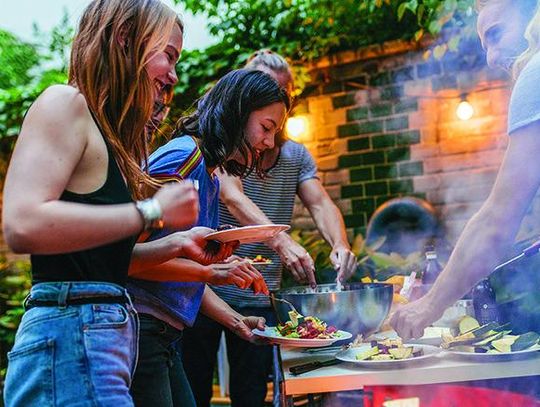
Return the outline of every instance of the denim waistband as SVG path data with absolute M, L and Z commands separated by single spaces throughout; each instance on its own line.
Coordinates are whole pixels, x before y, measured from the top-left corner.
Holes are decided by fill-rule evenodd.
M 69 305 L 71 301 L 78 301 L 85 300 L 90 303 L 93 297 L 98 303 L 100 299 L 111 297 L 125 297 L 125 303 L 131 308 L 133 308 L 128 292 L 125 288 L 114 283 L 98 282 L 56 282 L 38 283 L 31 288 L 30 292 L 24 303 L 35 301 L 52 302 L 57 303 L 60 307 Z

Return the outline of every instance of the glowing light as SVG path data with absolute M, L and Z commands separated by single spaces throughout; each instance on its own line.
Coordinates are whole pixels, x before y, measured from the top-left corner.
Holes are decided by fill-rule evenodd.
M 474 114 L 474 109 L 473 107 L 467 99 L 466 96 L 462 96 L 461 101 L 458 106 L 456 110 L 456 114 L 459 119 L 465 121 L 469 120 Z
M 288 118 L 286 125 L 286 129 L 287 133 L 290 138 L 295 140 L 299 140 L 306 134 L 308 125 L 306 118 L 301 116 L 292 117 Z

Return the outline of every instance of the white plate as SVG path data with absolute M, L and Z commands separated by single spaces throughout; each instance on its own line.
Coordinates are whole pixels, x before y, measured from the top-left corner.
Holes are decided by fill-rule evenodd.
M 492 362 L 512 360 L 525 359 L 531 357 L 535 357 L 540 349 L 540 345 L 535 345 L 531 348 L 526 350 L 513 352 L 503 353 L 476 353 L 452 350 L 452 348 L 443 350 L 448 354 L 454 356 L 460 359 L 476 362 Z
M 271 343 L 291 347 L 302 347 L 311 348 L 328 346 L 337 341 L 349 339 L 353 336 L 351 333 L 344 331 L 337 331 L 341 334 L 339 337 L 327 339 L 312 339 L 290 338 L 283 337 L 277 333 L 275 327 L 265 327 L 264 332 L 256 328 L 252 331 L 255 335 L 269 339 Z
M 430 345 L 408 344 L 404 344 L 404 346 L 413 346 L 415 352 L 416 351 L 423 348 L 424 354 L 421 356 L 405 359 L 395 360 L 357 360 L 356 355 L 368 350 L 371 346 L 368 342 L 365 345 L 344 350 L 340 352 L 336 355 L 336 358 L 342 361 L 353 363 L 359 366 L 370 368 L 385 368 L 390 369 L 407 367 L 418 364 L 433 358 L 442 351 L 441 349 Z
M 215 240 L 224 243 L 234 241 L 240 241 L 240 243 L 250 243 L 266 241 L 272 238 L 282 231 L 288 230 L 291 226 L 285 225 L 272 224 L 270 225 L 259 225 L 247 226 L 213 232 L 205 236 L 205 239 L 210 240 Z

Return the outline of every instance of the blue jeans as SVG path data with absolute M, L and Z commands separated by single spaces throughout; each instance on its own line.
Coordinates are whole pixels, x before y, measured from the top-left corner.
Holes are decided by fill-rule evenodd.
M 177 346 L 182 337 L 182 332 L 172 327 L 166 323 L 148 314 L 140 313 L 139 359 L 131 390 L 135 406 L 140 407 L 196 407 L 195 401 L 190 386 L 183 368 L 182 361 Z
M 37 306 L 29 309 L 24 315 L 16 335 L 14 348 L 8 354 L 8 367 L 4 392 L 5 407 L 22 406 L 132 406 L 133 402 L 129 393 L 129 389 L 136 364 L 138 343 L 138 318 L 125 289 L 115 284 L 98 282 L 59 282 L 55 283 L 39 283 L 32 287 L 29 298 L 34 301 L 58 301 L 57 306 Z M 93 297 L 110 297 L 126 296 L 128 303 L 93 303 L 78 305 L 70 305 L 70 301 L 84 301 Z

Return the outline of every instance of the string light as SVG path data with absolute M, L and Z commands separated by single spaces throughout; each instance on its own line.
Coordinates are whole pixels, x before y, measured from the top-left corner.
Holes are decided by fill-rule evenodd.
M 286 127 L 287 135 L 292 139 L 298 141 L 306 134 L 308 125 L 306 117 L 300 116 L 294 116 L 296 117 L 291 117 L 287 119 Z
M 457 107 L 456 112 L 457 117 L 461 120 L 466 121 L 470 119 L 474 114 L 474 109 L 470 102 L 467 100 L 467 96 L 466 94 L 462 94 L 461 96 L 461 100 Z

